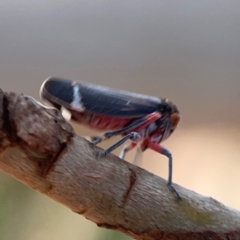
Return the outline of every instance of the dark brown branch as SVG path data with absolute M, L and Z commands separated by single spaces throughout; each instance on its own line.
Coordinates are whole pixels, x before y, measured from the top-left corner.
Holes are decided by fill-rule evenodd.
M 71 209 L 72 211 L 83 215 L 88 219 L 94 222 L 99 226 L 120 231 L 136 239 L 227 239 L 240 239 L 240 211 L 229 208 L 209 197 L 205 197 L 177 185 L 175 185 L 183 200 L 179 202 L 173 193 L 167 188 L 165 180 L 129 163 L 122 160 L 111 154 L 106 157 L 96 157 L 94 150 L 87 140 L 75 135 L 72 128 L 55 109 L 47 109 L 29 97 L 0 91 L 0 169 L 32 188 L 40 192 Z

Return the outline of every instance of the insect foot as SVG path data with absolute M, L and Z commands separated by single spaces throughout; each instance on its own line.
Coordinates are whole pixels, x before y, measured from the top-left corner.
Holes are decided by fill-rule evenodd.
M 102 141 L 102 137 L 97 137 L 99 138 L 96 138 L 91 142 L 92 146 L 95 146 Z
M 95 156 L 98 157 L 102 157 L 107 155 L 106 151 L 100 150 L 96 150 L 95 152 Z
M 175 193 L 176 196 L 178 200 L 182 200 L 182 199 L 179 194 L 174 187 L 173 187 L 171 183 L 168 183 L 168 188 L 174 193 Z

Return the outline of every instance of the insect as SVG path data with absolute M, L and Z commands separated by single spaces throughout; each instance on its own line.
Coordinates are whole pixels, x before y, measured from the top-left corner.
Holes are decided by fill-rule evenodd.
M 178 199 L 182 199 L 172 184 L 172 156 L 170 151 L 159 144 L 168 138 L 174 131 L 180 120 L 180 114 L 176 106 L 170 101 L 166 99 L 161 99 L 145 95 L 137 94 L 129 92 L 116 90 L 109 88 L 92 84 L 67 80 L 54 77 L 50 77 L 42 84 L 40 92 L 41 97 L 49 102 L 58 109 L 67 109 L 71 114 L 71 119 L 87 126 L 93 129 L 104 131 L 104 135 L 97 138 L 91 142 L 94 146 L 104 140 L 120 134 L 123 138 L 101 153 L 104 155 L 108 154 L 128 140 L 131 139 L 130 143 L 124 146 L 119 156 L 123 159 L 127 152 L 137 146 L 143 151 L 149 148 L 167 157 L 169 166 L 168 179 L 168 186 L 171 191 L 175 193 Z

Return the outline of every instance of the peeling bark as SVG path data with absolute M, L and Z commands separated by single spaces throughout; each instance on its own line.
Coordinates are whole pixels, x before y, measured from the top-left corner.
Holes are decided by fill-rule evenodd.
M 71 125 L 66 122 L 57 110 L 44 107 L 32 98 L 14 93 L 6 93 L 0 90 L 0 169 L 34 189 L 71 209 L 75 213 L 81 214 L 101 227 L 118 230 L 136 239 L 152 240 L 181 239 L 188 240 L 209 239 L 232 240 L 240 239 L 240 212 L 223 205 L 212 198 L 203 196 L 175 184 L 176 189 L 182 197 L 182 201 L 177 200 L 174 194 L 168 189 L 166 180 L 154 175 L 111 154 L 105 157 L 96 157 L 95 150 L 88 141 L 76 135 L 73 131 Z

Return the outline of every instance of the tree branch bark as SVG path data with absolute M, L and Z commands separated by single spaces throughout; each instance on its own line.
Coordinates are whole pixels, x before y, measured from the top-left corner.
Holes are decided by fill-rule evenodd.
M 179 186 L 175 185 L 183 200 L 179 201 L 176 197 L 167 187 L 165 180 L 125 161 L 111 154 L 105 157 L 95 157 L 95 148 L 92 148 L 88 141 L 74 134 L 72 127 L 63 118 L 57 110 L 45 107 L 37 102 L 33 98 L 13 93 L 6 93 L 0 90 L 0 169 L 34 189 L 71 209 L 73 212 L 83 215 L 88 219 L 95 222 L 98 226 L 118 230 L 136 239 L 144 239 L 148 240 L 159 239 L 185 239 L 227 239 L 240 239 L 240 212 L 225 206 L 212 198 L 203 196 Z

